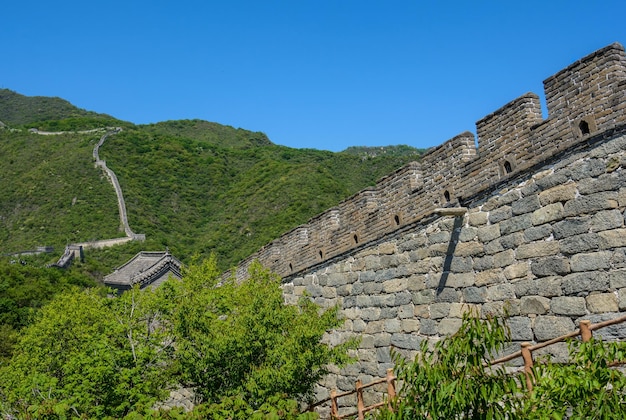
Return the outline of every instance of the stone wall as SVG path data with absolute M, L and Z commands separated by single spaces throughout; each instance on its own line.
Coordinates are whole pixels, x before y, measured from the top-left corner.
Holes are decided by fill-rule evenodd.
M 324 308 L 338 304 L 346 321 L 344 327 L 327 335 L 332 344 L 357 334 L 363 339 L 355 354 L 358 362 L 329 375 L 316 391 L 319 399 L 327 397 L 330 389 L 353 390 L 357 378 L 365 383 L 382 376 L 391 365 L 390 347 L 411 358 L 424 340 L 437 340 L 458 330 L 463 313 L 471 309 L 481 314 L 510 315 L 508 322 L 515 343 L 511 351 L 519 350 L 519 341 L 541 342 L 574 330 L 582 318 L 594 322 L 618 316 L 626 310 L 626 57 L 622 46 L 615 43 L 582 59 L 544 81 L 549 118 L 542 120 L 538 96 L 527 93 L 477 122 L 478 149 L 472 133 L 463 133 L 428 152 L 419 162 L 411 163 L 379 181 L 375 187 L 366 189 L 272 242 L 242 263 L 236 274 L 244 278 L 248 263 L 256 258 L 282 276 L 285 299 L 291 304 L 306 293 Z M 601 333 L 607 338 L 626 339 L 626 326 L 608 328 Z M 545 349 L 559 361 L 566 355 L 566 346 L 562 343 Z M 440 208 L 467 208 L 458 216 L 441 216 Z M 366 404 L 379 401 L 380 395 L 366 395 Z

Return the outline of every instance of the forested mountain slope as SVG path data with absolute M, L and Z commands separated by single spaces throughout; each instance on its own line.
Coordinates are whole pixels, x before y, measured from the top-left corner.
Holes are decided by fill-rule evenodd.
M 367 186 L 416 157 L 416 149 L 408 148 L 406 153 L 383 154 L 378 156 L 291 148 L 275 145 L 264 134 L 199 120 L 168 121 L 149 125 L 137 125 L 77 108 L 59 98 L 27 97 L 5 90 L 0 90 L 0 118 L 7 126 L 0 130 L 0 180 L 4 188 L 0 198 L 0 254 L 52 244 L 59 252 L 67 243 L 124 236 L 120 230 L 115 194 L 104 174 L 93 165 L 92 148 L 103 133 L 71 134 L 44 136 L 29 132 L 29 127 L 47 131 L 69 131 L 116 126 L 124 128 L 121 132 L 110 136 L 100 150 L 100 156 L 117 175 L 124 193 L 130 224 L 134 232 L 146 234 L 146 242 L 121 246 L 116 249 L 89 253 L 92 264 L 100 265 L 104 273 L 140 249 L 162 249 L 167 247 L 184 261 L 196 254 L 217 253 L 220 268 L 227 268 L 254 252 L 266 243 Z

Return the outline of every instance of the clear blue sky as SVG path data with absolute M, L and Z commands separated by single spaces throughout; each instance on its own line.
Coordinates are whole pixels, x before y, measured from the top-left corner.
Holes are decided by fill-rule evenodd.
M 435 146 L 464 131 L 474 131 L 476 121 L 530 90 L 543 97 L 543 80 L 588 53 L 616 41 L 626 43 L 626 1 L 547 1 L 514 1 L 278 0 L 162 1 L 156 0 L 68 1 L 5 1 L 0 10 L 0 86 L 27 95 L 60 96 L 77 106 L 140 124 L 168 120 L 197 118 L 266 133 L 274 143 L 294 147 L 338 151 L 354 145 L 408 144 L 417 147 Z

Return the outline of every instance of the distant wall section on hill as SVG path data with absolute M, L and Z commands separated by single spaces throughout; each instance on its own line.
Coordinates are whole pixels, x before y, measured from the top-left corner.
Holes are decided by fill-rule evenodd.
M 357 378 L 366 383 L 375 377 L 382 377 L 391 365 L 390 346 L 412 357 L 423 340 L 441 338 L 458 330 L 463 313 L 471 309 L 483 315 L 508 313 L 513 341 L 544 341 L 574 330 L 581 319 L 600 320 L 615 317 L 626 310 L 626 56 L 621 44 L 613 44 L 577 61 L 544 82 L 549 117 L 543 120 L 538 96 L 527 93 L 477 122 L 478 149 L 472 133 L 463 133 L 428 152 L 420 162 L 411 163 L 379 181 L 375 187 L 360 192 L 272 242 L 241 264 L 236 275 L 243 279 L 249 263 L 255 258 L 282 276 L 285 299 L 291 303 L 306 294 L 325 307 L 338 305 L 347 324 L 327 337 L 332 343 L 357 334 L 362 337 L 356 364 L 330 374 L 318 390 L 318 398 L 326 397 L 330 389 L 351 390 Z M 615 327 L 602 332 L 608 338 L 626 339 L 626 329 Z M 441 216 L 435 208 L 467 208 L 457 216 Z M 565 353 L 565 344 L 546 349 L 560 359 Z

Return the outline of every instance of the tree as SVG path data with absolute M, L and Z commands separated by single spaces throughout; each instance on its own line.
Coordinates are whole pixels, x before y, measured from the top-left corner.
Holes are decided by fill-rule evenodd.
M 285 305 L 280 287 L 280 278 L 256 263 L 252 264 L 248 279 L 239 285 L 233 278 L 223 281 L 216 268 L 214 260 L 210 259 L 188 271 L 180 283 L 171 282 L 163 288 L 172 304 L 170 318 L 174 328 L 181 379 L 184 384 L 194 387 L 205 402 L 215 403 L 225 396 L 241 395 L 255 410 L 273 395 L 283 395 L 288 398 L 301 399 L 309 396 L 315 383 L 327 372 L 328 363 L 342 364 L 348 361 L 347 349 L 356 345 L 353 340 L 333 348 L 320 342 L 326 331 L 337 327 L 342 323 L 337 316 L 337 308 L 324 311 L 305 298 L 296 306 Z
M 183 385 L 195 389 L 199 405 L 191 415 L 197 418 L 273 418 L 280 413 L 289 418 L 298 418 L 296 400 L 309 396 L 315 383 L 325 374 L 329 363 L 342 363 L 348 360 L 347 349 L 354 345 L 353 341 L 332 348 L 321 341 L 326 331 L 340 325 L 336 308 L 322 311 L 307 298 L 294 307 L 283 302 L 279 278 L 257 264 L 253 264 L 248 281 L 238 283 L 231 279 L 223 281 L 213 258 L 187 269 L 182 280 L 171 279 L 154 290 L 135 288 L 116 298 L 107 297 L 97 289 L 73 290 L 58 295 L 40 311 L 36 320 L 22 331 L 9 364 L 0 369 L 0 413 L 36 418 L 71 416 L 92 418 L 119 417 L 179 418 L 175 412 L 164 414 L 154 410 L 155 403 L 163 400 L 169 389 Z
M 148 408 L 161 398 L 169 379 L 167 373 L 172 346 L 168 333 L 155 322 L 158 315 L 157 295 L 149 291 L 141 292 L 136 288 L 116 299 L 107 298 L 94 289 L 82 291 L 76 289 L 59 295 L 42 309 L 37 321 L 23 330 L 15 353 L 8 366 L 0 371 L 0 380 L 5 397 L 6 410 L 33 413 L 35 418 L 43 417 L 47 413 L 66 413 L 93 418 L 120 417 L 133 410 Z
M 407 361 L 395 354 L 397 375 L 400 382 L 404 384 L 392 404 L 393 410 L 384 409 L 374 415 L 377 419 L 396 420 L 421 419 L 527 419 L 603 419 L 624 418 L 626 414 L 626 374 L 609 366 L 614 362 L 626 363 L 626 342 L 605 342 L 593 339 L 586 343 L 570 341 L 570 362 L 566 364 L 552 363 L 549 359 L 537 360 L 533 371 L 534 383 L 532 391 L 527 389 L 524 373 L 508 374 L 503 367 L 489 367 L 489 361 L 510 341 L 504 319 L 480 319 L 466 315 L 458 332 L 438 342 L 432 347 L 425 341 L 419 354 L 414 361 Z

